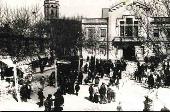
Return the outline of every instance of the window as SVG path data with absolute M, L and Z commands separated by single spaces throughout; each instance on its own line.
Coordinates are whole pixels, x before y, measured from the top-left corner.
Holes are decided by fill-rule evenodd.
M 126 18 L 126 24 L 133 24 L 133 19 L 131 18 Z
M 138 26 L 134 26 L 134 36 L 137 37 L 138 37 Z
M 51 11 L 51 15 L 53 16 L 54 15 L 54 11 L 52 9 Z
M 159 29 L 154 29 L 153 33 L 154 37 L 159 37 Z
M 133 36 L 133 27 L 131 26 L 126 26 L 125 29 L 125 35 L 128 36 Z
M 120 26 L 120 36 L 124 36 L 124 26 Z
M 167 39 L 170 40 L 170 28 L 168 28 L 167 31 Z
M 93 37 L 95 33 L 95 29 L 93 28 L 89 28 L 88 31 L 88 37 L 93 38 Z
M 136 19 L 133 23 L 133 18 L 126 18 L 126 21 L 121 20 L 120 23 L 120 25 L 119 29 L 120 27 L 120 32 L 119 32 L 121 37 L 125 37 L 123 36 L 127 37 L 125 36 L 130 37 L 134 37 L 132 36 L 137 37 L 138 37 L 138 32 L 139 26 L 138 25 L 139 21 L 137 20 Z
M 124 21 L 120 21 L 120 36 L 124 36 Z
M 106 29 L 101 29 L 101 37 L 106 37 Z
M 56 15 L 57 19 L 59 15 L 58 13 L 58 10 L 56 10 Z
M 124 24 L 124 21 L 120 21 L 120 25 Z
M 49 8 L 49 5 L 46 5 L 47 8 Z
M 134 21 L 135 26 L 137 23 L 138 25 L 138 21 Z

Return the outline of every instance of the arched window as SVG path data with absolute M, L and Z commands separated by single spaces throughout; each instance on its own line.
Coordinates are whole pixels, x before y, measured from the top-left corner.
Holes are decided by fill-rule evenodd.
M 51 11 L 51 15 L 53 16 L 54 15 L 54 11 L 52 9 Z

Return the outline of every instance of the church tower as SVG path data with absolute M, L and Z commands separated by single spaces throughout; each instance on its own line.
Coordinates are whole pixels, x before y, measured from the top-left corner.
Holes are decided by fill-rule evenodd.
M 45 20 L 46 20 L 49 21 L 47 20 L 58 19 L 59 17 L 59 1 L 55 0 L 45 0 L 44 3 L 44 10 Z

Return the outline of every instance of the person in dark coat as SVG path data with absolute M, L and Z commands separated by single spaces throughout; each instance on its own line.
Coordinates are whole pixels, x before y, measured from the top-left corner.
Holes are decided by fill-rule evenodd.
M 107 85 L 108 89 L 107 87 L 107 99 L 109 104 L 114 98 L 114 102 L 115 100 L 115 95 L 114 91 L 110 88 L 110 85 Z
M 50 94 L 48 94 L 48 96 L 46 100 L 44 101 L 45 111 L 51 111 L 51 107 L 53 104 L 52 99 L 52 95 Z
M 44 76 L 43 75 L 40 79 L 40 83 L 42 87 L 43 90 L 45 85 L 45 80 L 46 80 Z
M 62 107 L 64 103 L 64 98 L 61 91 L 60 90 L 59 88 L 55 94 L 54 92 L 55 99 L 53 100 L 54 102 L 54 111 L 62 111 L 63 109 L 63 107 Z
M 158 89 L 161 85 L 161 76 L 160 78 L 159 74 L 157 74 L 156 81 L 156 86 Z
M 82 84 L 83 76 L 83 72 L 81 70 L 78 76 L 78 83 L 81 84 Z
M 31 90 L 31 85 L 29 84 L 27 84 L 27 98 L 30 99 L 32 98 L 30 98 L 32 89 Z
M 95 84 L 97 84 L 98 85 L 100 80 L 98 76 L 96 76 L 95 79 Z
M 89 95 L 90 93 L 89 100 L 92 101 L 93 99 L 93 97 L 94 91 L 92 83 L 89 88 Z
M 100 102 L 99 101 L 99 93 L 97 92 L 93 94 L 95 95 L 94 96 L 93 101 L 96 103 Z
M 22 101 L 27 102 L 27 88 L 26 84 L 23 84 L 20 89 L 21 102 Z
M 38 95 L 38 99 L 40 100 L 39 105 L 39 107 L 43 106 L 44 100 L 45 96 L 44 98 L 43 89 L 41 88 L 39 88 Z
M 89 81 L 92 80 L 93 74 L 93 73 L 90 69 L 88 73 Z
M 154 86 L 154 79 L 152 73 L 148 78 L 148 86 L 149 88 L 153 88 Z
M 103 82 L 99 90 L 100 97 L 100 101 L 101 105 L 102 103 L 106 103 L 106 96 L 105 98 L 106 92 L 106 88 L 104 83 Z
M 88 65 L 87 62 L 84 66 L 84 73 L 87 73 L 88 69 Z
M 76 84 L 75 87 L 76 94 L 78 97 L 78 93 L 80 89 L 80 88 L 79 84 Z
M 55 80 L 55 72 L 52 72 L 50 76 L 49 77 L 49 86 L 54 86 Z

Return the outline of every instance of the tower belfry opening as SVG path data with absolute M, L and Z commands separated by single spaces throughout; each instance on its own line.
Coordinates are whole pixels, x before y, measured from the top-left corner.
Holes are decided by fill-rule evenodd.
M 45 20 L 47 20 L 58 19 L 59 17 L 59 1 L 55 0 L 45 0 L 44 3 L 44 10 Z

